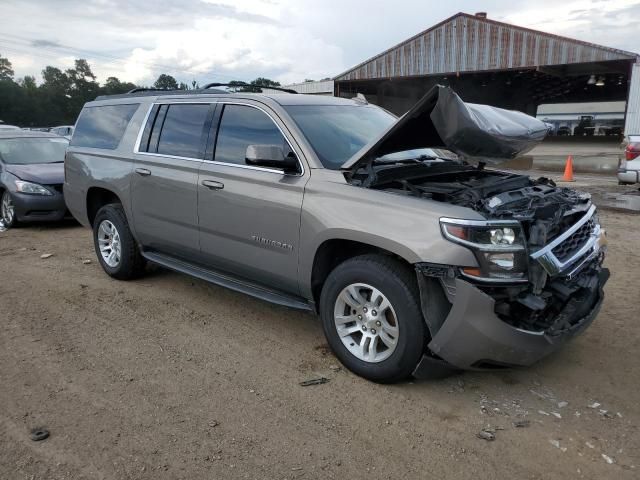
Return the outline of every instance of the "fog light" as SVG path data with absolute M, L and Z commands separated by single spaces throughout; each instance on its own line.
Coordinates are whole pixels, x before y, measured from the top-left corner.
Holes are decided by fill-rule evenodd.
M 514 253 L 486 253 L 486 258 L 490 263 L 505 270 L 513 270 L 515 266 L 515 257 Z
M 497 245 L 509 245 L 513 244 L 516 238 L 516 234 L 513 228 L 501 228 L 499 229 L 494 229 L 490 230 L 490 240 L 492 244 Z

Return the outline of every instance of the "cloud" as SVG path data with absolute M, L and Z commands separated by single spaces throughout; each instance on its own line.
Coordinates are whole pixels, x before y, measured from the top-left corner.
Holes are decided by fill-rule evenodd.
M 640 14 L 640 0 L 574 0 L 563 3 L 559 3 L 550 8 L 546 2 L 530 5 L 515 12 L 505 14 L 505 21 L 532 28 L 614 48 L 636 52 L 640 51 L 640 40 L 637 35 L 637 19 Z
M 49 40 L 39 39 L 31 41 L 31 45 L 34 47 L 60 47 L 61 45 L 57 42 Z
M 66 68 L 70 58 L 86 58 L 102 82 L 109 76 L 149 85 L 161 73 L 168 73 L 189 84 L 193 78 L 202 83 L 211 81 L 248 80 L 261 76 L 287 82 L 335 75 L 460 11 L 474 13 L 480 4 L 471 1 L 429 2 L 422 0 L 403 0 L 400 9 L 397 2 L 369 0 L 325 0 L 318 2 L 291 0 L 63 0 L 3 0 L 0 22 L 0 53 L 20 61 L 14 63 L 17 76 L 37 75 L 46 64 Z M 564 3 L 553 0 L 484 0 L 480 6 L 491 18 L 570 37 L 632 51 L 640 51 L 636 20 L 640 14 L 640 0 L 568 0 Z

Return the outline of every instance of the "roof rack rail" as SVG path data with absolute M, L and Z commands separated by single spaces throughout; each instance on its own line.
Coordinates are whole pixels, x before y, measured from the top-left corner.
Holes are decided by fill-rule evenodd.
M 177 89 L 156 88 L 150 87 L 137 87 L 133 89 L 130 89 L 132 90 L 126 92 L 126 94 L 130 94 L 139 92 L 148 91 L 173 91 Z
M 294 94 L 298 94 L 298 92 L 294 90 L 285 88 L 272 86 L 262 85 L 249 84 L 244 82 L 228 83 L 220 83 L 215 82 L 207 84 L 203 87 L 204 90 L 215 87 L 247 87 L 264 89 L 268 89 L 280 91 L 287 93 Z

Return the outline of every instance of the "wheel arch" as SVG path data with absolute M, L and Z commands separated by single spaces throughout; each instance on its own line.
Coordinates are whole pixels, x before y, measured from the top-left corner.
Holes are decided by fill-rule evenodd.
M 308 293 L 317 308 L 323 285 L 332 270 L 345 261 L 356 256 L 367 254 L 379 254 L 393 257 L 404 263 L 411 268 L 417 260 L 413 252 L 407 252 L 405 248 L 395 248 L 387 242 L 363 241 L 342 236 L 340 237 L 328 238 L 319 243 L 313 254 L 313 260 L 308 267 L 307 279 L 305 281 L 308 289 Z
M 119 196 L 111 190 L 101 187 L 94 186 L 89 188 L 86 195 L 86 207 L 87 217 L 90 224 L 92 226 L 97 213 L 103 206 L 112 203 L 118 203 L 122 205 L 122 202 Z

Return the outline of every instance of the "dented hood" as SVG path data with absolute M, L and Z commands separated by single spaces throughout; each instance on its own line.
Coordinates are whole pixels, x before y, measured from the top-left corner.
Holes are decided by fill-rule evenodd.
M 543 122 L 523 113 L 479 104 L 464 103 L 450 87 L 436 86 L 417 102 L 415 106 L 393 124 L 375 140 L 364 147 L 343 164 L 341 168 L 352 170 L 386 154 L 421 148 L 443 148 L 451 150 L 463 158 L 493 164 L 501 163 L 528 151 L 545 138 L 548 130 Z

